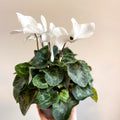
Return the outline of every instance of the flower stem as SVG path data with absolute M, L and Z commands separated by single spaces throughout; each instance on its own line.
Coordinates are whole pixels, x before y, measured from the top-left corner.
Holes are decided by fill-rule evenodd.
M 66 43 L 64 43 L 63 47 L 59 55 L 59 61 L 61 61 L 63 55 L 63 51 L 65 47 Z
M 39 50 L 39 43 L 38 38 L 36 34 L 37 33 L 34 34 L 36 38 L 37 50 Z
M 49 53 L 50 57 L 49 55 L 49 61 L 51 57 L 51 45 L 49 41 L 48 44 Z

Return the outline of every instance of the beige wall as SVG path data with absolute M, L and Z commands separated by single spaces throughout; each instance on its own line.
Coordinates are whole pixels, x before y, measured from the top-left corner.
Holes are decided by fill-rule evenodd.
M 90 99 L 85 100 L 85 101 L 80 103 L 78 107 L 78 120 L 120 120 L 120 75 L 120 12 L 120 0 L 0 0 L 0 61 L 0 96 L 0 120 L 39 120 L 34 104 L 25 117 L 22 116 L 19 109 L 12 96 L 12 87 L 14 67 L 17 63 L 27 61 L 33 56 L 33 51 L 35 47 L 34 41 L 24 43 L 25 36 L 20 34 L 18 35 L 10 35 L 9 32 L 17 28 L 21 27 L 17 20 L 15 12 L 20 12 L 27 15 L 33 16 L 38 21 L 41 14 L 42 14 L 46 17 L 48 21 L 52 21 L 58 26 L 63 26 L 70 30 L 71 26 L 70 18 L 75 17 L 80 23 L 95 22 L 96 24 L 96 30 L 95 34 L 92 38 L 84 40 L 79 41 L 73 44 L 67 44 L 74 52 L 78 54 L 77 58 L 84 59 L 91 65 L 93 69 L 92 74 L 94 78 L 94 85 L 98 91 L 99 96 L 99 100 L 97 104 Z

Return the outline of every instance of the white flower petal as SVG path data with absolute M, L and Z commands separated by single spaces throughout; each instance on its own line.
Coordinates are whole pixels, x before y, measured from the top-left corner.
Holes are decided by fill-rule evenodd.
M 57 37 L 61 36 L 62 34 L 61 30 L 57 27 L 53 30 L 53 34 Z
M 40 31 L 37 25 L 37 23 L 34 18 L 33 18 L 30 16 L 25 16 L 20 13 L 16 13 L 19 21 L 21 24 L 23 28 L 23 32 L 26 33 L 39 33 Z
M 63 36 L 59 36 L 61 37 L 56 38 L 56 45 L 57 45 L 59 50 L 62 50 L 63 47 L 66 42 L 68 42 L 69 38 L 69 36 L 65 35 Z
M 87 38 L 93 35 L 95 30 L 95 24 L 93 23 L 89 23 L 87 24 L 79 24 L 78 28 L 77 28 L 79 32 L 74 35 L 74 39 L 80 39 Z
M 55 25 L 51 22 L 49 26 L 50 33 L 51 31 L 52 33 L 55 27 Z
M 11 34 L 22 33 L 23 33 L 23 30 L 14 30 L 10 32 Z
M 46 32 L 42 34 L 42 42 L 50 42 L 51 39 L 51 35 L 47 32 Z
M 23 28 L 29 25 L 33 26 L 37 26 L 37 23 L 35 19 L 30 16 L 25 16 L 20 13 L 16 13 L 19 21 L 21 24 Z
M 82 24 L 78 24 L 78 22 L 73 18 L 72 17 L 71 21 L 73 25 L 73 28 L 70 35 L 71 36 L 73 37 L 73 40 L 69 40 L 69 42 L 73 42 L 79 39 L 87 38 L 93 35 L 93 34 L 95 30 L 95 24 L 94 23 Z
M 40 31 L 40 33 L 44 32 L 43 26 L 39 23 L 38 22 L 37 26 Z
M 25 38 L 27 39 L 25 40 L 36 40 L 36 39 L 35 35 L 31 34 Z
M 71 18 L 71 23 L 72 21 L 73 26 L 77 24 L 78 24 L 78 23 L 75 18 Z
M 79 30 L 78 27 L 79 25 L 75 18 L 72 18 L 71 20 L 73 27 L 73 28 L 70 35 L 71 36 L 73 37 L 75 34 L 79 34 Z
M 38 29 L 33 27 L 34 26 L 28 25 L 27 27 L 23 28 L 23 30 L 24 34 L 29 33 L 39 33 L 39 30 Z
M 76 39 L 80 39 L 90 37 L 92 34 L 93 36 L 93 34 L 95 30 L 95 24 L 94 23 L 82 24 L 78 24 L 78 22 L 73 18 L 72 17 L 71 21 L 73 25 L 73 29 L 70 35 L 74 37 L 74 41 Z
M 69 35 L 66 29 L 62 27 L 56 27 L 53 31 L 53 33 L 56 37 L 56 45 L 58 46 L 59 50 L 63 50 L 62 49 L 64 45 L 69 39 Z
M 41 16 L 41 21 L 43 25 L 45 32 L 47 31 L 47 23 L 45 18 L 42 14 Z
M 73 27 L 73 29 L 77 29 L 76 28 L 78 24 L 78 23 L 75 18 L 72 18 L 71 20 Z
M 57 37 L 64 36 L 64 35 L 68 35 L 68 33 L 66 29 L 62 27 L 57 27 L 53 30 L 53 34 Z

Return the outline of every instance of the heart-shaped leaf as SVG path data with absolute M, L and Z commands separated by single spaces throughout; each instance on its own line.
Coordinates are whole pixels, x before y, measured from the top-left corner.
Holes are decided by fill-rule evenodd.
M 47 64 L 49 57 L 50 54 L 49 53 L 48 46 L 46 46 L 37 51 L 33 60 L 31 64 L 35 67 L 38 68 L 43 68 L 47 66 Z
M 67 70 L 69 76 L 73 81 L 74 82 L 80 86 L 82 87 L 86 87 L 89 82 L 92 78 L 90 74 L 90 70 L 89 69 L 84 63 L 80 62 L 78 62 L 68 65 Z
M 69 118 L 73 107 L 77 105 L 79 102 L 78 101 L 74 99 L 72 95 L 71 94 L 67 102 L 65 103 L 61 101 L 58 102 L 60 103 L 53 104 L 53 115 L 55 119 L 56 120 L 68 120 L 68 118 Z
M 14 98 L 18 104 L 19 101 L 19 95 L 21 91 L 20 89 L 13 88 L 13 94 Z
M 58 96 L 56 91 L 52 91 L 52 94 L 49 90 L 48 92 L 45 90 L 40 90 L 37 95 L 38 105 L 40 109 L 45 109 L 49 107 L 55 102 L 56 103 L 58 99 Z
M 13 89 L 13 95 L 17 103 L 18 101 L 19 103 L 19 96 L 20 92 L 24 90 L 25 87 L 28 83 L 28 78 L 20 77 L 17 75 L 16 76 L 13 83 L 14 88 Z
M 73 56 L 69 55 L 64 55 L 66 56 L 63 56 L 61 61 L 64 65 L 68 65 L 72 63 L 75 63 L 77 61 Z
M 25 62 L 26 63 L 21 63 L 15 66 L 15 70 L 18 76 L 23 77 L 28 77 L 29 75 L 29 68 L 31 65 L 29 63 Z
M 45 75 L 45 79 L 50 86 L 55 86 L 62 82 L 64 74 L 64 73 L 63 69 L 57 66 L 52 66 L 54 67 L 50 67 L 49 69 L 44 69 Z
M 75 54 L 67 47 L 65 48 L 64 48 L 63 52 L 63 56 L 69 55 L 74 57 L 75 56 L 77 55 Z
M 74 85 L 72 89 L 73 96 L 74 96 L 76 100 L 83 100 L 88 97 L 93 95 L 92 91 L 90 87 L 91 86 L 85 86 L 87 87 L 83 88 L 77 85 Z
M 19 77 L 17 74 L 14 80 L 13 85 L 16 89 L 22 89 L 25 85 L 26 84 L 28 83 L 28 79 L 23 77 Z
M 24 91 L 20 93 L 19 98 L 19 103 L 22 114 L 25 115 L 29 108 L 31 104 L 32 104 L 36 97 L 38 91 L 37 90 L 33 90 L 28 89 L 24 90 Z
M 42 74 L 37 74 L 33 79 L 32 81 L 34 86 L 36 86 L 38 88 L 44 89 L 48 87 L 48 85 L 45 80 L 45 75 L 41 73 Z

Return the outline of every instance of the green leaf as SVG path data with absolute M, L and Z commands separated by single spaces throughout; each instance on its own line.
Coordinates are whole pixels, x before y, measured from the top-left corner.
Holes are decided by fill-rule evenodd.
M 60 99 L 57 91 L 53 89 L 55 88 L 52 87 L 48 87 L 47 90 L 48 95 L 49 94 L 52 99 L 52 104 L 57 103 L 58 103 Z
M 89 79 L 89 83 L 90 87 L 93 87 L 93 83 L 92 85 L 93 80 L 92 77 L 90 81 Z
M 45 75 L 45 79 L 50 86 L 55 86 L 62 82 L 63 78 L 63 73 L 64 75 L 63 69 L 57 66 L 53 66 L 53 67 L 48 68 L 50 69 L 44 69 Z
M 96 102 L 98 101 L 98 97 L 96 89 L 92 87 L 92 90 L 93 96 L 90 97 Z
M 67 89 L 69 88 L 70 81 L 70 77 L 68 76 L 66 72 L 65 71 L 64 77 L 62 82 L 63 86 Z
M 69 91 L 65 89 L 63 89 L 60 93 L 60 98 L 63 102 L 67 102 L 67 101 L 69 97 Z
M 87 78 L 90 86 L 92 87 L 93 85 L 92 86 L 93 79 L 90 73 L 91 69 L 92 69 L 85 61 L 81 60 L 79 60 L 79 61 L 83 68 L 86 74 L 86 76 L 89 76 Z
M 57 86 L 59 89 L 63 87 L 63 84 L 58 84 Z
M 78 62 L 80 63 L 85 70 L 86 72 L 90 72 L 91 71 L 91 67 L 83 60 L 79 60 Z
M 63 56 L 70 55 L 74 57 L 76 54 L 74 54 L 68 47 L 64 49 L 63 52 Z
M 52 100 L 52 104 L 58 103 L 60 99 L 59 95 L 58 95 L 56 91 L 55 93 L 51 95 Z
M 91 86 L 88 86 L 84 88 L 81 87 L 77 85 L 74 85 L 72 89 L 72 93 L 76 100 L 83 100 L 88 97 L 93 95 L 92 91 L 90 87 Z
M 45 109 L 52 105 L 52 100 L 49 94 L 45 92 L 40 91 L 40 93 L 39 91 L 37 96 L 38 104 L 38 105 L 40 109 Z
M 64 65 L 68 65 L 72 63 L 75 63 L 77 61 L 73 56 L 69 55 L 64 55 L 66 56 L 63 56 L 61 61 Z
M 65 103 L 61 101 L 58 102 L 60 103 L 53 104 L 53 115 L 55 119 L 56 120 L 68 120 L 68 118 L 69 118 L 73 107 L 77 105 L 79 102 L 80 101 L 78 101 L 73 98 L 74 97 L 70 95 L 70 96 L 67 102 Z
M 14 89 L 13 87 L 13 93 L 14 99 L 17 101 L 15 102 L 19 102 L 19 95 L 21 91 L 23 91 L 28 82 L 28 78 L 21 77 L 20 78 L 17 74 L 13 82 Z
M 26 63 L 21 63 L 15 66 L 15 70 L 18 75 L 18 76 L 23 77 L 28 77 L 29 75 L 29 68 L 31 65 L 29 63 L 25 62 Z
M 39 73 L 39 69 L 37 69 L 34 67 L 30 67 L 29 70 L 29 74 L 31 75 L 31 79 L 32 78 Z
M 46 90 L 40 90 L 37 95 L 38 105 L 40 109 L 45 109 L 51 106 L 52 104 L 57 102 L 58 101 L 58 97 L 57 92 L 53 91 L 51 91 L 51 90 L 47 92 Z M 51 92 L 52 92 L 52 93 L 51 94 Z
M 17 74 L 13 82 L 13 86 L 17 89 L 21 89 L 28 83 L 28 79 L 23 77 L 19 77 Z
M 44 89 L 48 87 L 48 85 L 45 80 L 45 75 L 41 73 L 42 74 L 37 74 L 33 79 L 32 81 L 34 86 L 36 86 L 38 88 Z
M 36 97 L 38 91 L 36 90 L 32 90 L 28 89 L 20 93 L 19 98 L 19 103 L 22 114 L 25 115 L 29 108 L 31 104 L 32 104 Z
M 90 74 L 90 70 L 89 69 L 86 65 L 81 62 L 78 62 L 68 65 L 67 70 L 69 76 L 73 81 L 75 83 L 82 87 L 86 87 L 89 82 L 92 78 Z
M 34 86 L 32 80 L 27 87 L 30 89 L 34 89 L 33 90 L 37 88 Z
M 39 69 L 37 69 L 34 67 L 30 67 L 29 70 L 29 86 L 27 86 L 31 89 L 35 89 L 35 87 L 32 82 L 32 80 L 35 76 L 35 75 L 39 74 Z
M 54 57 L 57 57 L 55 56 L 59 53 L 58 48 L 58 47 L 54 45 L 53 48 Z
M 19 95 L 21 91 L 20 89 L 13 88 L 13 94 L 14 98 L 18 104 L 19 101 Z
M 47 66 L 47 62 L 49 58 L 49 53 L 48 46 L 46 46 L 40 49 L 40 50 L 36 52 L 35 56 L 31 64 L 35 67 L 38 68 L 43 68 Z
M 53 87 L 48 87 L 47 89 L 47 93 L 49 93 L 52 99 L 52 104 L 57 103 L 58 103 L 60 99 L 58 93 L 58 91 L 56 89 L 55 91 Z
M 52 66 L 64 67 L 63 66 L 65 65 L 63 63 L 58 60 L 58 58 L 54 58 L 54 61 L 53 62 L 49 61 L 48 63 Z
M 54 94 L 55 92 L 53 88 L 54 87 L 49 86 L 46 91 L 47 92 L 50 94 Z

